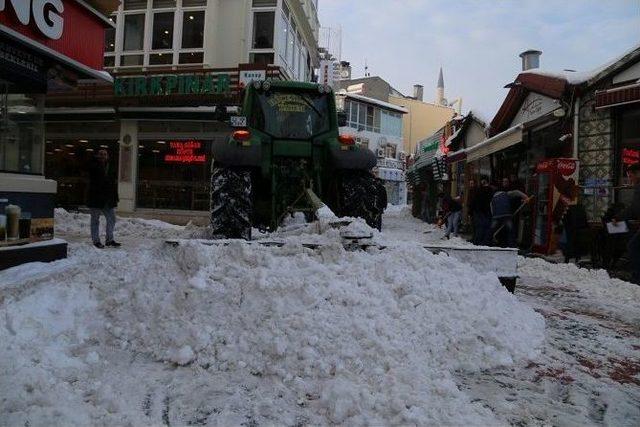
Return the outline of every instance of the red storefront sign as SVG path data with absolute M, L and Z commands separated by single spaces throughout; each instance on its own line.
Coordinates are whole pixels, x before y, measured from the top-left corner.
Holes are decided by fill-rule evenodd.
M 202 164 L 206 162 L 206 155 L 198 153 L 196 152 L 202 148 L 202 143 L 199 141 L 171 141 L 169 144 L 170 149 L 174 151 L 165 155 L 163 160 L 167 163 L 197 164 Z
M 640 150 L 633 149 L 623 148 L 622 153 L 622 161 L 625 166 L 632 165 L 638 163 L 640 163 Z
M 102 69 L 104 50 L 105 28 L 109 25 L 92 11 L 74 0 L 2 0 L 0 5 L 4 4 L 4 9 L 0 11 L 0 31 L 16 36 L 22 36 L 28 39 L 28 45 L 34 45 L 41 50 L 51 50 L 55 52 L 50 56 L 60 57 L 54 53 L 60 54 L 85 66 L 97 70 Z

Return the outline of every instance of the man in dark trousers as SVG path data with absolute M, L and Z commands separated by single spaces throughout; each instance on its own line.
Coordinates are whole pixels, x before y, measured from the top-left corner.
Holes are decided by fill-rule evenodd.
M 502 229 L 506 234 L 506 245 L 504 239 L 499 239 L 499 246 L 504 247 L 517 247 L 516 231 L 513 220 L 512 201 L 515 198 L 520 198 L 523 203 L 529 201 L 528 196 L 519 190 L 510 190 L 510 180 L 506 178 L 502 180 L 502 187 L 496 191 L 491 200 L 492 222 L 492 230 L 494 233 Z
M 613 219 L 614 224 L 620 220 L 640 220 L 640 163 L 637 163 L 630 166 L 627 170 L 631 185 L 634 187 L 633 199 L 631 205 L 618 217 Z M 640 231 L 639 229 L 630 240 L 627 247 L 632 271 L 632 275 L 631 282 L 640 285 Z
M 470 202 L 469 210 L 474 224 L 474 232 L 473 243 L 477 245 L 483 245 L 488 246 L 492 244 L 491 231 L 491 222 L 492 218 L 491 209 L 491 201 L 494 193 L 493 189 L 486 178 L 480 179 L 480 186 L 475 189 L 473 196 Z
M 97 248 L 104 248 L 104 246 L 117 247 L 122 245 L 114 240 L 114 231 L 116 218 L 115 213 L 115 208 L 119 200 L 116 174 L 109 163 L 109 156 L 107 150 L 99 150 L 95 158 L 90 165 L 90 176 L 88 206 L 90 208 L 91 220 L 91 235 L 93 243 Z M 106 217 L 106 240 L 104 245 L 101 243 L 99 235 L 99 224 L 101 213 Z

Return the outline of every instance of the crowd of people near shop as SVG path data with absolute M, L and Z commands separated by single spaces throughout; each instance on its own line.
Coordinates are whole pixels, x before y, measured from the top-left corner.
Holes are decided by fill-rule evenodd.
M 439 193 L 437 199 L 435 224 L 445 228 L 444 238 L 448 239 L 452 236 L 459 236 L 462 230 L 468 234 L 473 244 L 489 246 L 516 247 L 517 225 L 520 211 L 530 201 L 530 197 L 524 192 L 524 185 L 513 175 L 509 178 L 505 178 L 491 186 L 489 179 L 483 176 L 476 184 L 475 180 L 468 180 L 468 195 L 462 191 L 454 197 L 443 192 Z M 425 221 L 430 222 L 428 217 L 422 217 Z
M 441 190 L 437 195 L 436 203 L 429 203 L 428 191 L 424 189 L 416 194 L 420 199 L 413 198 L 419 208 L 414 214 L 426 222 L 435 224 L 444 229 L 443 239 L 448 239 L 452 236 L 468 238 L 475 245 L 523 248 L 525 240 L 520 223 L 527 220 L 532 210 L 527 208 L 534 198 L 525 192 L 525 185 L 514 175 L 492 182 L 486 177 L 482 177 L 477 181 L 473 179 L 468 180 L 466 187 L 454 197 Z M 631 267 L 631 281 L 640 284 L 640 230 L 634 232 L 626 222 L 640 220 L 640 164 L 635 164 L 628 168 L 627 172 L 634 194 L 631 203 L 626 206 L 620 203 L 612 204 L 602 217 L 602 228 L 596 238 L 601 267 L 612 269 L 625 254 Z M 568 206 L 555 228 L 558 239 L 558 246 L 566 263 L 574 259 L 577 264 L 583 257 L 594 256 L 594 232 L 590 227 L 584 207 L 579 203 Z

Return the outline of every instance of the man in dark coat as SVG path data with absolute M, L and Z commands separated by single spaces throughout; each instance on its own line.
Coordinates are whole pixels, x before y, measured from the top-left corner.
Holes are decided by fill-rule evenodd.
M 98 248 L 104 248 L 104 246 L 118 247 L 122 245 L 115 241 L 113 234 L 116 220 L 115 209 L 119 200 L 118 195 L 118 185 L 115 172 L 109 163 L 109 158 L 107 150 L 99 150 L 95 158 L 90 165 L 90 177 L 88 203 L 87 204 L 90 209 L 91 219 L 91 234 L 94 245 Z M 106 217 L 106 237 L 105 246 L 101 243 L 99 235 L 99 224 L 101 213 Z
M 505 178 L 502 182 L 502 187 L 495 192 L 491 200 L 492 222 L 492 230 L 496 233 L 502 230 L 507 235 L 499 240 L 499 246 L 504 247 L 517 247 L 517 242 L 516 231 L 513 220 L 512 199 L 520 199 L 522 203 L 528 202 L 530 197 L 518 190 L 510 190 L 510 184 L 509 180 Z
M 492 218 L 491 207 L 491 201 L 494 193 L 493 189 L 486 178 L 482 178 L 480 182 L 480 186 L 475 189 L 473 196 L 470 202 L 469 209 L 474 225 L 474 231 L 473 244 L 480 245 L 490 246 L 492 242 L 491 235 L 491 222 Z
M 614 218 L 613 221 L 615 223 L 619 220 L 640 220 L 640 163 L 632 164 L 628 169 L 628 174 L 631 184 L 634 188 L 634 193 L 632 203 L 618 218 Z M 640 231 L 639 229 L 630 240 L 627 247 L 632 271 L 632 276 L 631 281 L 636 284 L 640 285 Z

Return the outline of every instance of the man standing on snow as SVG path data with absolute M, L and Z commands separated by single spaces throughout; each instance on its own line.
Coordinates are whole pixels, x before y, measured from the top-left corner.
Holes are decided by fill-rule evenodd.
M 90 166 L 90 171 L 89 195 L 87 204 L 90 209 L 91 221 L 91 235 L 94 246 L 98 248 L 104 248 L 104 246 L 118 247 L 122 245 L 115 241 L 113 234 L 116 220 L 115 213 L 115 208 L 119 200 L 116 175 L 109 163 L 109 158 L 107 150 L 99 150 L 95 158 Z M 105 246 L 101 243 L 99 235 L 99 224 L 101 213 L 106 217 L 106 237 Z
M 635 188 L 631 205 L 617 217 L 612 220 L 614 224 L 620 220 L 640 220 L 640 163 L 637 163 L 630 166 L 627 170 L 631 185 Z M 640 228 L 630 240 L 627 247 L 632 271 L 632 275 L 631 282 L 640 285 Z
M 510 190 L 510 182 L 508 178 L 504 178 L 500 189 L 496 191 L 491 200 L 492 224 L 491 228 L 494 233 L 502 229 L 506 234 L 506 239 L 498 239 L 501 247 L 505 246 L 504 240 L 506 240 L 506 247 L 517 247 L 516 236 L 516 231 L 513 220 L 512 201 L 515 198 L 520 198 L 524 204 L 529 201 L 529 197 L 520 190 Z

